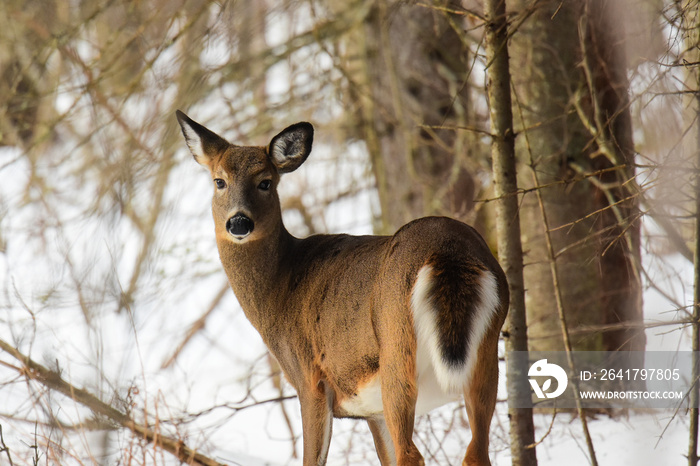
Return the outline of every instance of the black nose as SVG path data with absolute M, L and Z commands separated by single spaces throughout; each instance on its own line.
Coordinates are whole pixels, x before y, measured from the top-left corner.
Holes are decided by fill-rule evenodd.
M 238 213 L 229 219 L 226 224 L 226 230 L 232 235 L 238 238 L 242 238 L 247 236 L 253 231 L 254 227 L 254 222 L 244 214 Z

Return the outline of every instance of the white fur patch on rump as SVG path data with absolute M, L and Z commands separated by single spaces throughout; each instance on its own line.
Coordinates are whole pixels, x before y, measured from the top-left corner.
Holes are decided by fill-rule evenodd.
M 435 310 L 430 295 L 433 286 L 432 279 L 432 268 L 429 264 L 420 269 L 412 292 L 411 301 L 417 340 L 417 363 L 418 378 L 421 379 L 421 373 L 429 369 L 426 365 L 431 365 L 437 379 L 442 389 L 448 393 L 461 393 L 468 383 L 478 356 L 478 350 L 483 338 L 499 308 L 498 285 L 495 277 L 490 271 L 484 271 L 479 279 L 479 302 L 475 308 L 475 313 L 471 321 L 471 327 L 469 335 L 469 342 L 465 341 L 464 344 L 469 346 L 465 363 L 457 366 L 447 365 L 443 359 L 439 344 Z

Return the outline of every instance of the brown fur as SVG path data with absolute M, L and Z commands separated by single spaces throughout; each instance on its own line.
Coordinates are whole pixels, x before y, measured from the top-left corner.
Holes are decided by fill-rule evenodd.
M 496 354 L 498 335 L 507 309 L 508 297 L 504 274 L 481 238 L 471 227 L 448 218 L 425 218 L 409 223 L 391 237 L 372 236 L 318 235 L 303 239 L 294 238 L 283 227 L 277 189 L 280 175 L 270 147 L 234 147 L 178 112 L 185 136 L 197 161 L 207 166 L 213 178 L 225 181 L 226 189 L 216 189 L 212 203 L 218 249 L 223 265 L 237 299 L 299 395 L 302 414 L 305 465 L 324 464 L 329 409 L 336 418 L 349 415 L 341 406 L 377 375 L 381 376 L 383 416 L 370 416 L 368 420 L 382 465 L 388 464 L 391 447 L 380 434 L 386 425 L 399 466 L 424 464 L 412 439 L 416 398 L 416 338 L 410 299 L 419 269 L 430 262 L 445 279 L 436 281 L 435 301 L 449 303 L 440 293 L 457 290 L 464 297 L 474 296 L 475 282 L 451 283 L 466 270 L 488 270 L 496 276 L 501 306 L 479 349 L 479 360 L 465 395 L 473 435 L 464 464 L 487 466 L 489 426 L 495 401 L 498 373 Z M 295 144 L 284 164 L 283 172 L 294 170 L 309 154 L 312 135 L 305 123 L 287 129 L 273 139 L 272 145 L 287 139 Z M 473 305 L 460 316 L 450 315 L 447 305 L 441 307 L 441 333 L 451 338 L 464 338 L 465 329 L 449 329 L 455 325 L 469 327 Z M 227 232 L 226 221 L 240 211 L 256 225 L 250 235 L 241 243 Z M 260 183 L 271 180 L 270 190 L 260 190 Z

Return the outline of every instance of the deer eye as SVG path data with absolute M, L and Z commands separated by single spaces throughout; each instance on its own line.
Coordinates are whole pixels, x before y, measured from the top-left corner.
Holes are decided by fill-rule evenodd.
M 258 185 L 258 189 L 262 190 L 263 191 L 267 191 L 270 189 L 271 185 L 271 180 L 264 180 Z
M 224 189 L 226 186 L 226 182 L 222 179 L 218 179 L 218 178 L 214 180 L 215 186 L 216 184 L 217 189 Z

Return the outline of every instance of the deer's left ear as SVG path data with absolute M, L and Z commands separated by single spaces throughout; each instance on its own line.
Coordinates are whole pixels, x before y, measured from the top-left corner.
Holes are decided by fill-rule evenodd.
M 268 153 L 273 163 L 277 168 L 280 173 L 287 173 L 295 170 L 307 159 L 312 147 L 314 130 L 312 124 L 305 122 L 300 122 L 288 127 L 272 138 L 268 148 Z

